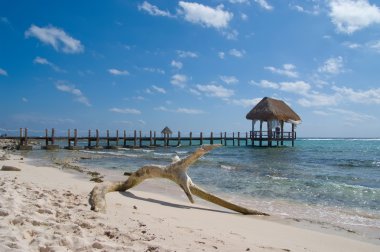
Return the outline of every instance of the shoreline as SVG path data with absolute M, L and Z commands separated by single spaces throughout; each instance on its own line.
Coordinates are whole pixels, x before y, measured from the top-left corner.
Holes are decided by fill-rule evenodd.
M 48 247 L 56 249 L 83 249 L 87 251 L 96 250 L 101 247 L 106 250 L 167 251 L 193 251 L 197 250 L 242 251 L 284 251 L 375 251 L 379 249 L 379 245 L 353 239 L 352 235 L 337 232 L 341 235 L 332 234 L 328 229 L 326 234 L 323 228 L 317 231 L 309 228 L 300 223 L 300 227 L 280 222 L 273 218 L 240 215 L 210 204 L 206 204 L 199 199 L 193 205 L 188 203 L 185 195 L 173 193 L 175 186 L 165 182 L 165 187 L 158 188 L 157 184 L 148 182 L 127 192 L 119 193 L 111 193 L 107 195 L 107 214 L 91 212 L 87 202 L 89 193 L 95 184 L 87 180 L 76 172 L 67 172 L 63 169 L 31 165 L 28 159 L 20 160 L 20 156 L 11 155 L 9 160 L 0 160 L 0 165 L 11 165 L 21 168 L 21 172 L 9 172 L 1 171 L 1 189 L 7 191 L 1 196 L 0 209 L 8 214 L 2 218 L 0 230 L 3 244 L 7 244 L 11 241 L 21 248 L 33 250 Z M 33 206 L 35 199 L 28 191 L 42 191 L 40 208 Z M 65 237 L 65 242 L 54 236 L 56 230 L 61 230 Z M 67 220 L 58 214 L 59 211 L 65 211 L 72 218 Z M 24 225 L 17 224 L 17 216 L 22 216 Z M 88 217 L 85 222 L 81 222 L 78 213 Z M 29 206 L 30 213 L 23 212 L 22 207 Z M 5 197 L 13 197 L 13 203 L 9 203 Z M 61 227 L 60 220 L 71 228 Z M 6 237 L 10 230 L 14 237 Z M 1 249 L 7 252 L 7 246 Z M 76 229 L 80 236 L 76 237 Z M 28 231 L 35 235 L 27 235 Z M 61 207 L 53 205 L 60 203 Z M 122 180 L 127 178 L 120 175 Z M 42 239 L 47 236 L 51 239 Z

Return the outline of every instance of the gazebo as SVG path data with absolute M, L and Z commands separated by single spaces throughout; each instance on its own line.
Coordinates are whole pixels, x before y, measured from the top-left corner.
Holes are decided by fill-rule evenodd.
M 296 139 L 295 126 L 300 123 L 301 123 L 301 119 L 298 114 L 293 111 L 284 101 L 271 98 L 265 97 L 246 115 L 246 119 L 252 120 L 252 129 L 251 136 L 253 146 L 255 141 L 259 141 L 260 146 L 262 146 L 262 141 L 268 141 L 268 146 L 272 146 L 272 141 L 277 141 L 277 146 L 280 140 L 282 146 L 284 141 L 292 141 L 292 146 L 294 146 L 294 140 Z M 284 123 L 291 123 L 292 127 L 292 132 L 284 132 Z M 260 130 L 255 132 L 254 127 L 256 121 L 260 121 Z M 267 122 L 267 132 L 263 131 L 263 122 Z M 273 133 L 273 128 L 275 130 Z
M 172 132 L 168 126 L 166 126 L 161 132 L 162 135 L 166 136 L 167 134 L 167 136 L 172 135 Z

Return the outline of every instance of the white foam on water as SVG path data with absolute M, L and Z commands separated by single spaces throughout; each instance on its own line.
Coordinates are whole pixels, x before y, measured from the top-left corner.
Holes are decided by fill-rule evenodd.
M 234 166 L 224 165 L 219 166 L 223 169 L 230 170 L 234 170 L 238 168 Z

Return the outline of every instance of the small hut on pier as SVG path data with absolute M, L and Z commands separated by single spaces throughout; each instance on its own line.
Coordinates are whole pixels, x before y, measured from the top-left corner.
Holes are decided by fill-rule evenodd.
M 293 111 L 284 101 L 271 98 L 265 97 L 246 115 L 246 119 L 252 120 L 252 129 L 251 133 L 252 145 L 254 145 L 254 141 L 259 141 L 259 145 L 262 146 L 263 141 L 268 141 L 268 146 L 272 146 L 272 141 L 276 141 L 278 146 L 280 141 L 282 146 L 285 141 L 292 141 L 292 146 L 294 146 L 294 141 L 296 138 L 295 126 L 300 123 L 301 123 L 301 119 L 298 114 Z M 284 132 L 284 123 L 290 123 L 292 128 L 291 132 Z M 254 127 L 256 121 L 260 121 L 260 130 L 255 132 Z M 267 131 L 263 131 L 263 122 L 267 122 Z
M 165 136 L 165 135 L 170 136 L 168 135 L 172 135 L 172 132 L 168 126 L 166 126 L 161 132 L 161 134 Z
M 161 132 L 162 136 L 163 134 L 165 146 L 168 146 L 169 144 L 169 138 L 172 134 L 172 132 L 168 126 L 166 126 Z

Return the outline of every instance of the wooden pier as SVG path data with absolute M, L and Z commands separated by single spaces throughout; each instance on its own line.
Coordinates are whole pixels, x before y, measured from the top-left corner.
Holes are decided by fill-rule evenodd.
M 210 132 L 207 136 L 201 131 L 197 137 L 191 131 L 187 136 L 178 131 L 177 135 L 167 134 L 157 135 L 156 131 L 151 131 L 147 134 L 142 134 L 142 131 L 133 130 L 132 134 L 127 135 L 126 129 L 122 131 L 116 130 L 112 136 L 108 129 L 102 137 L 98 129 L 94 131 L 88 129 L 88 134 L 79 137 L 77 128 L 72 131 L 69 129 L 66 136 L 61 135 L 57 136 L 53 127 L 50 132 L 46 128 L 44 136 L 28 136 L 28 128 L 20 129 L 20 136 L 11 136 L 1 137 L 4 139 L 13 139 L 19 141 L 19 150 L 31 150 L 33 146 L 29 145 L 31 141 L 39 141 L 44 149 L 49 150 L 53 150 L 61 148 L 65 148 L 70 150 L 91 149 L 106 149 L 154 147 L 183 146 L 193 146 L 207 144 L 218 144 L 226 146 L 273 146 L 274 141 L 279 146 L 283 146 L 286 141 L 291 142 L 293 147 L 296 136 L 295 131 L 289 132 L 283 132 L 280 134 L 275 134 L 271 132 L 262 131 L 238 132 L 230 134 L 226 132 L 220 132 L 216 134 Z

